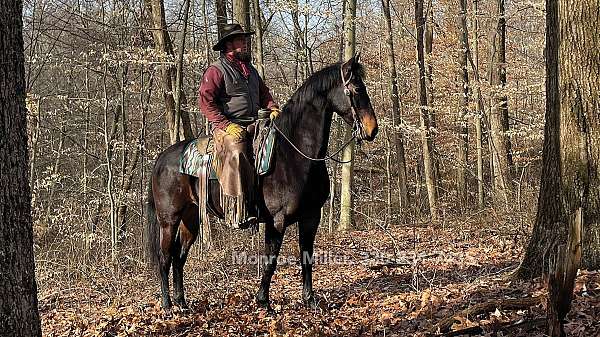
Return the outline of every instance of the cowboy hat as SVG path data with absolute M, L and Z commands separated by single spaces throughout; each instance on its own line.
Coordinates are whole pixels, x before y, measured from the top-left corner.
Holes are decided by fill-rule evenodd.
M 224 47 L 225 42 L 234 37 L 239 35 L 248 36 L 255 34 L 254 31 L 245 32 L 240 24 L 227 24 L 223 26 L 221 32 L 221 36 L 219 40 L 213 47 L 213 51 L 219 51 L 223 50 L 225 46 Z

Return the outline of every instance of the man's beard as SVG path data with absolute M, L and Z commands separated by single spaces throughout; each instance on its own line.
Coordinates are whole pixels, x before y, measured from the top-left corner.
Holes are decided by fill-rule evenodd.
M 234 52 L 234 57 L 240 61 L 245 62 L 250 62 L 251 60 L 251 53 L 249 52 L 236 52 L 238 51 Z

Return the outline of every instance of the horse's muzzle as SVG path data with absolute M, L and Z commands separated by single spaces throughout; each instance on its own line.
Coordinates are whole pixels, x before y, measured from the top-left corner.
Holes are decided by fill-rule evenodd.
M 361 122 L 362 128 L 359 138 L 369 141 L 373 141 L 378 132 L 378 124 L 376 119 L 372 113 L 361 116 Z

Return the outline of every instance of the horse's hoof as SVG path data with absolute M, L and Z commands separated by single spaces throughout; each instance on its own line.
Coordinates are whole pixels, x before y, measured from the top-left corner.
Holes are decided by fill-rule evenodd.
M 270 302 L 269 300 L 257 295 L 256 298 L 256 302 L 259 308 L 262 308 L 266 310 L 269 315 L 275 314 L 275 312 L 273 308 L 271 307 Z
M 189 310 L 189 306 L 187 304 L 185 300 L 175 300 L 175 304 L 179 307 L 181 311 L 185 311 Z
M 269 316 L 277 314 L 276 313 L 274 309 L 273 309 L 271 305 L 267 303 L 266 305 L 259 305 L 259 307 L 265 310 Z
M 312 297 L 308 299 L 304 299 L 304 306 L 309 309 L 314 310 L 320 310 L 321 308 L 319 307 L 317 302 L 315 298 L 313 297 Z

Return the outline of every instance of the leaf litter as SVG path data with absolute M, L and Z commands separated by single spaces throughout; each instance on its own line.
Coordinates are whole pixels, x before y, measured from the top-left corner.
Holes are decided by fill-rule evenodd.
M 495 225 L 475 221 L 460 226 L 394 227 L 384 229 L 331 234 L 319 233 L 316 241 L 313 285 L 318 301 L 319 310 L 311 310 L 303 306 L 296 233 L 289 229 L 280 255 L 285 257 L 273 278 L 270 295 L 275 314 L 270 314 L 255 305 L 254 297 L 259 281 L 257 264 L 235 261 L 233 252 L 244 252 L 249 256 L 257 252 L 259 247 L 245 238 L 225 249 L 213 249 L 201 257 L 195 249 L 185 268 L 185 288 L 190 311 L 175 309 L 172 317 L 165 317 L 160 307 L 158 279 L 141 266 L 112 273 L 100 273 L 58 282 L 49 275 L 37 275 L 40 286 L 39 303 L 44 336 L 420 336 L 451 335 L 452 331 L 480 329 L 471 335 L 494 336 L 544 336 L 543 326 L 528 326 L 524 323 L 545 317 L 546 293 L 544 282 L 540 279 L 529 282 L 511 280 L 511 273 L 518 265 L 526 238 L 523 234 L 507 235 L 510 229 L 481 230 Z M 569 336 L 600 336 L 600 276 L 598 272 L 580 271 L 576 284 L 574 301 L 565 326 Z M 493 306 L 470 315 L 470 309 L 494 301 L 498 302 L 539 297 L 539 301 L 528 307 L 515 309 Z M 500 327 L 520 322 L 523 327 L 504 330 Z M 450 322 L 443 331 L 438 327 L 445 322 Z

